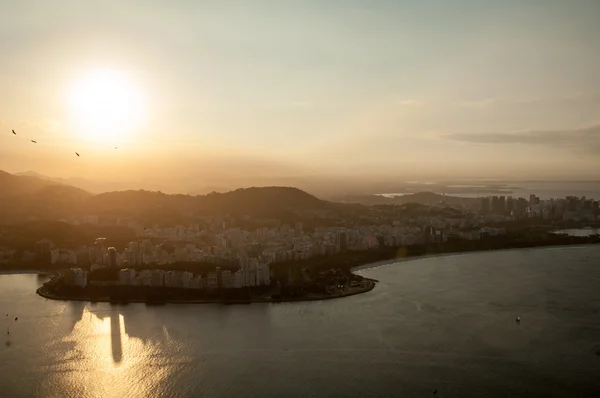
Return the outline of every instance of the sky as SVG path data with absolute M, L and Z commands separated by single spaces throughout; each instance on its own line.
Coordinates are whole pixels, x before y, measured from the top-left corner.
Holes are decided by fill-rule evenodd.
M 59 177 L 130 178 L 214 177 L 243 176 L 250 184 L 253 176 L 338 176 L 346 178 L 567 178 L 580 179 L 595 178 L 600 158 L 600 3 L 595 0 L 468 0 L 360 1 L 350 0 L 104 1 L 100 2 L 0 0 L 0 132 L 0 169 L 12 172 L 31 170 Z M 78 110 L 68 98 L 73 88 L 89 71 L 100 69 L 119 72 L 143 102 L 143 117 L 127 131 L 106 133 L 115 139 L 96 142 L 74 122 Z M 122 92 L 116 91 L 113 106 L 128 108 Z

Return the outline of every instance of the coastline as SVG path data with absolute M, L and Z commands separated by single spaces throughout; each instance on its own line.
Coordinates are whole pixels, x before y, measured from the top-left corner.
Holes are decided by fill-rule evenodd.
M 21 270 L 15 269 L 10 269 L 6 270 L 0 270 L 0 275 L 5 275 L 24 274 L 22 275 L 29 274 L 34 274 L 51 276 L 54 272 L 50 271 L 46 271 L 30 269 L 25 269 Z
M 555 244 L 526 247 L 519 247 L 492 249 L 471 250 L 463 251 L 439 253 L 435 254 L 412 255 L 384 260 L 357 266 L 351 268 L 351 272 L 356 272 L 393 264 L 406 262 L 444 257 L 459 256 L 484 252 L 496 252 L 518 250 L 529 250 L 557 248 L 571 248 L 586 247 L 591 245 L 595 245 L 600 243 L 575 243 L 573 244 L 563 244 L 559 245 Z
M 310 295 L 298 297 L 267 298 L 257 297 L 247 299 L 231 300 L 220 298 L 198 299 L 168 299 L 162 300 L 158 303 L 148 303 L 148 299 L 129 299 L 124 302 L 131 303 L 164 304 L 168 303 L 173 304 L 238 304 L 261 303 L 274 303 L 327 300 L 346 297 L 358 294 L 366 293 L 373 290 L 378 281 L 370 278 L 364 278 L 366 284 L 358 288 L 353 288 L 336 294 L 326 295 Z M 481 252 L 490 252 L 516 250 L 523 250 L 557 248 L 563 247 L 568 248 L 586 247 L 598 243 L 594 242 L 585 243 L 579 242 L 575 243 L 559 243 L 543 244 L 521 247 L 510 247 L 490 249 L 483 248 L 479 249 L 459 251 L 453 251 L 431 254 L 415 254 L 362 264 L 349 269 L 352 273 L 387 265 L 417 260 L 430 259 L 439 257 L 456 256 Z M 61 272 L 54 272 L 49 281 L 35 291 L 42 297 L 54 300 L 74 301 L 105 302 L 116 303 L 117 300 L 106 297 L 99 298 L 83 297 L 67 297 L 56 295 L 46 289 L 63 276 Z M 26 273 L 18 271 L 14 273 Z
M 366 285 L 359 288 L 350 289 L 337 294 L 294 297 L 290 297 L 277 299 L 269 298 L 251 298 L 247 300 L 226 300 L 218 298 L 211 299 L 185 300 L 168 299 L 160 302 L 159 305 L 166 304 L 239 304 L 262 303 L 277 303 L 292 302 L 315 301 L 329 300 L 351 296 L 368 292 L 374 289 L 377 281 L 368 278 L 364 278 Z M 92 300 L 90 297 L 64 297 L 56 295 L 48 291 L 45 284 L 36 290 L 36 294 L 47 299 L 62 301 L 75 301 L 96 302 L 116 303 L 107 297 Z M 147 299 L 128 299 L 126 303 L 148 303 Z M 53 282 L 56 278 L 60 278 L 61 274 L 57 274 L 48 283 Z M 116 302 L 118 304 L 123 304 L 120 302 Z

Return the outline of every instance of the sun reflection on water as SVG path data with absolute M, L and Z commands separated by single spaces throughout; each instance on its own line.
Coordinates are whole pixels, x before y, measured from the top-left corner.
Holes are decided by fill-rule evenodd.
M 51 373 L 40 392 L 46 396 L 64 396 L 65 392 L 81 397 L 142 397 L 162 395 L 161 388 L 164 384 L 165 379 L 171 377 L 186 360 L 173 364 L 166 353 L 164 341 L 131 337 L 126 330 L 126 318 L 117 308 L 106 311 L 90 311 L 86 306 L 72 327 L 72 331 L 68 333 L 59 341 L 52 343 L 53 347 L 46 348 L 52 354 L 55 363 L 50 366 L 61 371 Z

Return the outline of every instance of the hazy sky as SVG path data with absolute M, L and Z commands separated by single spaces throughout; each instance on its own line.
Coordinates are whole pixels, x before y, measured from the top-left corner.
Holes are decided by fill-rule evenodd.
M 0 124 L 0 168 L 12 172 L 32 170 L 55 176 L 94 175 L 115 178 L 135 170 L 149 174 L 162 170 L 160 175 L 197 172 L 350 175 L 492 177 L 596 177 L 600 161 L 600 1 L 594 0 L 462 0 L 366 1 L 342 0 L 96 1 L 0 1 Z M 110 142 L 92 144 L 73 124 L 67 93 L 81 75 L 98 67 L 123 73 L 144 101 L 146 111 L 142 124 L 119 139 L 117 151 Z

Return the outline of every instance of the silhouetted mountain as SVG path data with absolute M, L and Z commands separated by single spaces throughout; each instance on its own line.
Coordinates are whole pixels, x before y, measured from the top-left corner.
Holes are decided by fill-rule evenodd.
M 344 205 L 323 201 L 307 193 L 296 188 L 284 187 L 252 187 L 224 193 L 212 193 L 205 195 L 192 196 L 188 195 L 171 195 L 160 192 L 141 191 L 124 191 L 99 194 L 89 199 L 85 204 L 83 210 L 89 214 L 113 215 L 114 216 L 127 214 L 144 220 L 148 223 L 180 222 L 184 222 L 191 215 L 249 215 L 267 217 L 279 217 L 297 210 L 312 210 L 316 211 L 333 210 Z
M 57 183 L 34 176 L 18 176 L 0 170 L 0 197 L 25 194 L 34 192 L 44 187 L 51 185 L 57 185 Z
M 365 214 L 366 208 L 362 204 L 340 203 L 324 201 L 297 188 L 276 186 L 243 188 L 228 192 L 194 196 L 141 190 L 133 190 L 110 192 L 94 195 L 77 188 L 47 180 L 33 175 L 21 176 L 0 172 L 0 199 L 9 206 L 3 206 L 0 210 L 1 223 L 38 220 L 55 220 L 66 219 L 71 216 L 94 215 L 105 217 L 131 217 L 139 220 L 146 224 L 170 225 L 189 222 L 190 216 L 222 216 L 229 215 L 239 218 L 246 215 L 262 218 L 276 218 L 290 220 L 298 219 L 299 214 L 310 219 L 317 211 L 319 217 L 332 218 L 343 215 L 351 219 Z M 423 192 L 394 198 L 387 198 L 380 196 L 367 196 L 363 203 L 377 206 L 400 205 L 395 214 L 409 217 L 429 214 L 453 216 L 455 211 L 452 206 L 477 199 L 469 199 L 439 195 L 431 192 Z
M 25 172 L 15 173 L 12 175 L 18 176 L 22 176 L 35 177 L 39 179 L 56 182 L 61 183 L 63 179 L 56 179 L 42 174 L 34 171 L 27 171 Z
M 130 189 L 138 187 L 139 182 L 111 181 L 95 180 L 91 179 L 71 177 L 67 178 L 52 177 L 33 171 L 25 171 L 27 172 L 15 173 L 16 176 L 25 176 L 36 177 L 40 179 L 60 184 L 73 186 L 94 194 L 113 191 Z
M 80 189 L 37 176 L 34 172 L 29 175 L 15 175 L 0 171 L 0 199 L 9 205 L 0 208 L 1 223 L 37 220 L 57 220 L 76 215 L 93 215 L 138 218 L 148 223 L 173 223 L 184 222 L 192 215 L 250 215 L 262 217 L 280 217 L 292 214 L 297 211 L 331 211 L 335 212 L 355 208 L 355 206 L 323 201 L 299 189 L 290 187 L 251 187 L 224 193 L 213 193 L 195 196 L 139 190 L 118 191 L 92 195 Z
M 90 194 L 80 189 L 32 176 L 19 176 L 0 171 L 0 199 L 3 203 L 0 207 L 0 219 L 3 223 L 17 221 L 39 219 L 58 219 L 68 216 L 78 209 L 80 205 L 90 198 Z
M 242 213 L 262 213 L 277 210 L 293 209 L 302 210 L 326 210 L 332 208 L 332 203 L 321 200 L 299 189 L 291 187 L 252 187 L 239 189 L 225 193 L 212 193 L 201 197 L 200 205 L 203 210 Z

